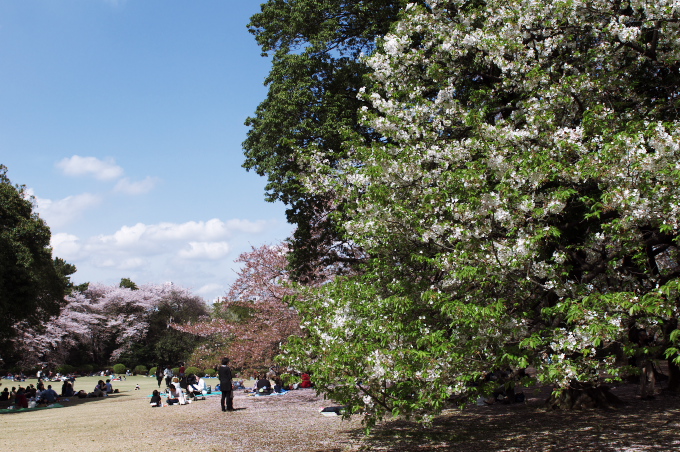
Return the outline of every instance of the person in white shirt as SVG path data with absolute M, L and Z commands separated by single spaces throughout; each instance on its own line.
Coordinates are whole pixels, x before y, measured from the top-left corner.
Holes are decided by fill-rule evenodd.
M 206 387 L 204 379 L 199 376 L 189 375 L 189 385 L 187 386 L 187 390 L 190 396 L 195 397 L 203 395 L 207 393 Z
M 166 385 L 166 386 L 170 386 L 173 376 L 173 372 L 170 366 L 167 366 L 163 373 L 165 377 Z
M 186 397 L 180 385 L 179 379 L 177 377 L 173 377 L 171 384 L 168 387 L 168 392 L 169 390 L 167 402 L 169 404 L 178 403 L 182 405 L 188 404 L 187 403 Z

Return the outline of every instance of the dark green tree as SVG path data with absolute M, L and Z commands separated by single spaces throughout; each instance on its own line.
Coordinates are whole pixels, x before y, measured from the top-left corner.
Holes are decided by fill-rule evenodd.
M 89 283 L 84 283 L 77 285 L 72 282 L 70 276 L 77 271 L 76 266 L 67 262 L 63 259 L 55 256 L 54 261 L 55 270 L 62 280 L 67 296 L 75 291 L 81 292 L 87 289 Z
M 261 12 L 252 16 L 249 26 L 264 54 L 273 53 L 272 68 L 264 83 L 269 86 L 268 95 L 245 124 L 251 128 L 243 145 L 246 159 L 243 167 L 267 178 L 266 197 L 268 201 L 281 201 L 288 206 L 287 220 L 298 227 L 291 240 L 290 262 L 295 277 L 303 279 L 312 275 L 313 268 L 339 261 L 356 261 L 358 256 L 350 244 L 342 240 L 343 235 L 329 213 L 337 209 L 336 200 L 332 192 L 311 194 L 305 191 L 301 179 L 310 172 L 305 160 L 311 154 L 320 152 L 332 163 L 345 157 L 342 145 L 345 132 L 357 133 L 369 141 L 381 139 L 372 129 L 359 124 L 357 113 L 365 103 L 357 98 L 358 90 L 366 84 L 365 76 L 370 70 L 361 60 L 361 55 L 372 53 L 376 38 L 385 34 L 406 2 L 402 0 L 345 1 L 341 0 L 271 0 L 261 5 Z
M 38 325 L 45 319 L 57 314 L 64 303 L 65 291 L 68 285 L 68 274 L 73 273 L 63 260 L 53 261 L 50 245 L 51 232 L 48 226 L 34 211 L 34 201 L 28 196 L 23 186 L 13 185 L 7 176 L 7 168 L 0 164 L 0 316 L 3 320 L 0 324 L 0 341 L 15 335 L 15 327 L 20 321 L 30 325 Z
M 149 317 L 149 326 L 144 341 L 133 345 L 130 350 L 122 355 L 120 361 L 130 367 L 139 364 L 144 364 L 150 367 L 154 364 L 166 365 L 170 364 L 174 366 L 180 362 L 186 361 L 202 340 L 192 334 L 181 332 L 168 326 L 174 322 L 181 323 L 195 322 L 200 318 L 209 314 L 207 306 L 202 298 L 190 295 L 185 291 L 172 291 L 164 297 Z M 127 280 L 131 285 L 136 287 L 136 283 L 124 277 L 120 284 Z
M 129 278 L 121 278 L 121 280 L 119 284 L 119 287 L 124 288 L 128 288 L 132 290 L 138 290 L 138 286 Z

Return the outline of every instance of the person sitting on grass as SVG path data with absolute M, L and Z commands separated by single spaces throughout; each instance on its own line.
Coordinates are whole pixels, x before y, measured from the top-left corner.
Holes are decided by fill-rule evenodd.
M 57 401 L 59 396 L 56 391 L 53 390 L 51 385 L 48 385 L 48 388 L 41 393 L 41 399 L 44 403 L 48 404 L 52 404 L 56 402 Z
M 309 374 L 305 373 L 304 372 L 301 376 L 301 382 L 299 386 L 301 388 L 311 388 L 313 387 L 313 383 L 311 382 L 311 378 Z
M 66 381 L 65 381 L 62 386 L 62 397 L 71 397 L 75 395 L 75 393 L 72 386 L 70 382 Z
M 168 405 L 179 404 L 184 406 L 187 402 L 184 393 L 180 385 L 179 378 L 174 376 L 171 383 L 168 387 L 168 397 L 167 401 Z
M 154 390 L 152 394 L 152 396 L 150 402 L 151 407 L 162 407 L 162 402 L 160 394 L 158 390 Z
M 92 393 L 88 394 L 88 397 L 101 397 L 106 396 L 106 388 L 105 384 L 103 380 L 99 380 Z
M 26 395 L 26 391 L 23 387 L 19 387 L 19 388 L 16 394 L 15 401 L 16 408 L 28 408 L 28 399 Z
M 273 387 L 274 392 L 278 393 L 282 393 L 287 392 L 283 387 L 283 383 L 280 377 L 276 376 L 275 378 L 274 376 L 274 389 Z
M 207 393 L 205 382 L 200 376 L 196 376 L 192 374 L 190 374 L 187 380 L 188 382 L 187 391 L 191 397 L 195 397 L 203 395 Z
M 35 401 L 37 403 L 42 403 L 42 392 L 44 391 L 44 387 L 41 382 L 35 390 L 34 390 L 30 399 L 31 400 Z
M 260 377 L 257 382 L 256 385 L 256 391 L 258 394 L 267 395 L 271 394 L 272 390 L 271 383 L 269 379 L 264 376 L 266 375 L 260 375 Z
M 105 390 L 106 394 L 112 394 L 114 391 L 112 387 L 111 380 L 109 379 L 107 379 L 105 385 Z

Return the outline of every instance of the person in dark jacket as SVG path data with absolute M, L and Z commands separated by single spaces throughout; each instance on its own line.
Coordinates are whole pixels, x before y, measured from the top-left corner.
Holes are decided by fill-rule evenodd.
M 217 368 L 220 385 L 220 390 L 222 395 L 221 400 L 221 407 L 222 411 L 234 411 L 233 402 L 232 374 L 230 369 L 228 366 L 230 360 L 226 357 L 222 359 L 221 365 Z
M 154 390 L 150 401 L 150 405 L 153 407 L 162 407 L 162 400 L 160 394 L 158 390 Z
M 262 373 L 256 383 L 256 393 L 263 395 L 268 395 L 272 393 L 272 389 L 270 380 Z
M 158 384 L 158 388 L 160 389 L 164 376 L 163 371 L 163 367 L 159 364 L 156 369 L 156 376 Z

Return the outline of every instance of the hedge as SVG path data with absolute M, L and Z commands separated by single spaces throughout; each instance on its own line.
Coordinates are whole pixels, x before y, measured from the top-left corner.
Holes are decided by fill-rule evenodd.
M 191 366 L 185 369 L 187 370 L 185 371 L 186 375 L 194 374 L 195 375 L 201 376 L 201 377 L 205 375 L 203 371 L 200 369 L 196 367 Z

